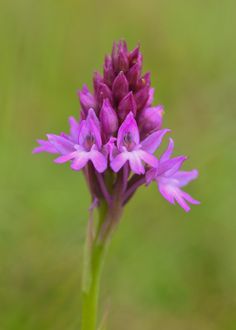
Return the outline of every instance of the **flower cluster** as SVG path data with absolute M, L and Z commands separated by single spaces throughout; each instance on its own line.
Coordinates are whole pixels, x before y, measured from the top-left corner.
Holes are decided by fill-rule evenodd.
M 121 208 L 141 185 L 156 181 L 161 194 L 172 204 L 176 202 L 186 211 L 190 210 L 189 204 L 198 204 L 199 202 L 180 189 L 198 176 L 197 169 L 188 172 L 179 170 L 187 157 L 182 156 L 171 158 L 174 144 L 170 138 L 169 146 L 159 159 L 154 154 L 160 145 L 164 136 L 171 130 L 162 128 L 163 109 L 162 105 L 152 106 L 155 89 L 151 88 L 150 73 L 142 74 L 142 56 L 138 47 L 129 52 L 125 41 L 121 41 L 113 45 L 112 54 L 105 57 L 103 75 L 96 72 L 93 79 L 94 92 L 90 92 L 86 85 L 78 92 L 81 107 L 80 120 L 76 121 L 73 117 L 69 118 L 70 134 L 61 133 L 60 135 L 48 134 L 47 141 L 38 140 L 39 146 L 34 149 L 34 153 L 46 152 L 60 155 L 54 161 L 58 163 L 70 162 L 72 169 L 76 171 L 83 170 L 88 183 L 93 200 L 99 201 L 104 200 L 111 206 L 118 203 Z

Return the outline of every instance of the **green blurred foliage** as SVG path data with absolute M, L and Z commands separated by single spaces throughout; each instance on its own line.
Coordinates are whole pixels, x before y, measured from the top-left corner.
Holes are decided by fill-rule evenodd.
M 132 0 L 109 1 L 49 0 L 2 0 L 0 4 L 0 240 L 0 330 L 73 330 L 79 328 L 81 303 L 80 290 L 83 242 L 90 199 L 82 175 L 69 170 L 68 165 L 55 166 L 48 155 L 31 156 L 36 138 L 43 137 L 44 133 L 66 131 L 68 115 L 77 115 L 79 107 L 76 92 L 84 82 L 91 86 L 92 71 L 101 69 L 104 53 L 109 53 L 113 40 L 126 38 L 130 48 L 141 42 L 146 69 L 152 71 L 152 81 L 156 89 L 156 101 L 165 105 L 165 126 L 172 128 L 172 135 L 176 142 L 176 152 L 191 156 L 185 169 L 198 168 L 201 176 L 187 190 L 196 198 L 201 200 L 202 204 L 193 208 L 191 214 L 185 214 L 180 208 L 169 205 L 157 192 L 155 184 L 148 189 L 142 188 L 126 208 L 123 219 L 110 246 L 102 284 L 102 309 L 109 313 L 107 329 L 164 330 L 232 330 L 236 329 L 236 219 L 234 210 L 236 193 L 235 114 L 235 89 L 236 85 L 235 66 L 236 55 L 235 36 L 236 1 Z

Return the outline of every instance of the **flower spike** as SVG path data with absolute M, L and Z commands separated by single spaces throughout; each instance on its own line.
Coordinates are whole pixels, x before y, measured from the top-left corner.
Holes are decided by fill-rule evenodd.
M 83 170 L 93 198 L 99 201 L 109 201 L 109 208 L 115 200 L 119 200 L 121 208 L 137 189 L 140 185 L 149 184 L 152 180 L 157 183 L 160 193 L 172 204 L 176 202 L 185 210 L 189 210 L 188 203 L 195 204 L 199 203 L 180 189 L 198 176 L 197 171 L 181 171 L 180 168 L 187 158 L 183 156 L 171 158 L 174 146 L 174 142 L 170 139 L 169 146 L 159 159 L 154 154 L 161 145 L 163 139 L 170 130 L 163 127 L 163 105 L 153 106 L 154 90 L 151 86 L 151 79 L 150 72 L 142 74 L 143 60 L 139 45 L 129 52 L 126 41 L 120 41 L 113 44 L 112 54 L 105 56 L 102 75 L 95 71 L 93 78 L 93 92 L 91 92 L 85 84 L 78 93 L 81 109 L 81 117 L 78 122 L 73 116 L 69 118 L 70 129 L 69 134 L 62 133 L 58 135 L 52 134 L 47 134 L 47 140 L 38 140 L 38 146 L 34 149 L 33 153 L 45 152 L 59 155 L 53 162 L 58 163 L 70 162 L 71 168 L 76 171 Z

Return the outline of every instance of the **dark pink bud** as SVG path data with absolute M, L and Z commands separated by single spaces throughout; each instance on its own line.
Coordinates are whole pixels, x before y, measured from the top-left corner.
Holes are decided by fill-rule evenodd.
M 138 124 L 140 131 L 142 135 L 146 135 L 154 131 L 161 129 L 162 125 L 162 121 L 164 110 L 163 111 L 163 106 L 159 105 L 160 106 L 146 108 L 142 110 L 139 117 Z
M 138 80 L 137 86 L 137 90 L 141 89 L 146 86 L 149 87 L 150 87 L 151 83 L 151 76 L 149 71 L 148 73 L 146 73 L 143 77 Z
M 135 101 L 134 96 L 132 92 L 130 92 L 122 99 L 118 107 L 118 114 L 119 118 L 123 121 L 126 117 L 129 112 L 132 112 L 136 117 L 137 106 Z
M 101 107 L 103 103 L 103 100 L 108 99 L 109 99 L 110 102 L 113 103 L 112 101 L 113 101 L 112 97 L 112 93 L 110 89 L 106 84 L 102 83 L 100 83 L 98 87 L 97 96 L 98 103 L 99 107 Z
M 122 70 L 117 76 L 114 81 L 112 87 L 112 91 L 115 99 L 119 101 L 127 94 L 129 89 L 129 85 L 127 80 Z
M 112 57 L 113 67 L 116 73 L 120 72 L 118 71 L 122 71 L 126 72 L 127 71 L 129 67 L 128 54 L 127 45 L 125 41 L 119 41 L 118 46 L 115 42 L 113 45 L 112 53 Z
M 140 53 L 140 46 L 138 45 L 134 50 L 129 53 L 128 57 L 130 66 L 136 63 L 138 59 L 139 57 L 142 63 L 142 55 Z
M 106 98 L 103 102 L 102 108 L 101 108 L 99 117 L 101 122 L 102 129 L 102 133 L 103 133 L 106 135 L 111 135 L 115 132 L 117 131 L 118 125 L 118 119 L 115 111 L 112 107 L 109 100 L 107 99 Z
M 127 77 L 129 84 L 131 88 L 135 88 L 137 84 L 139 78 L 141 74 L 142 65 L 143 64 L 139 61 L 131 67 L 127 73 L 126 77 Z
M 121 49 L 118 56 L 118 70 L 116 71 L 122 71 L 126 72 L 128 70 L 129 66 L 128 58 L 126 53 L 125 53 L 123 49 Z
M 95 110 L 96 108 L 96 102 L 94 97 L 90 92 L 87 86 L 85 85 L 84 84 L 81 91 L 78 91 L 78 94 L 80 102 L 82 108 L 82 112 L 86 115 L 89 109 L 92 108 Z
M 141 110 L 146 104 L 147 101 L 149 97 L 149 88 L 150 87 L 146 86 L 145 87 L 141 89 L 134 95 L 137 106 L 137 111 Z
M 106 56 L 105 58 L 104 67 L 104 82 L 111 87 L 115 77 L 115 74 L 113 69 L 112 60 L 110 56 Z
M 113 43 L 112 52 L 112 60 L 114 69 L 116 69 L 118 61 L 118 47 L 116 42 Z
M 100 83 L 104 82 L 103 81 L 103 77 L 99 74 L 101 73 L 95 72 L 93 78 L 94 92 L 95 90 L 96 95 L 97 95 Z

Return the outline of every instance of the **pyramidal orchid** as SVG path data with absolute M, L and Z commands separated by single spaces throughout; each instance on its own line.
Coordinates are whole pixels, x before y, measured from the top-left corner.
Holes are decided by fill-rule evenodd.
M 187 157 L 181 156 L 171 158 L 175 142 L 170 138 L 168 149 L 159 157 L 154 155 L 161 144 L 164 137 L 170 130 L 162 127 L 164 109 L 162 105 L 153 106 L 154 90 L 151 86 L 150 73 L 142 74 L 142 66 L 143 60 L 139 46 L 129 52 L 125 40 L 113 44 L 112 54 L 105 57 L 103 75 L 96 72 L 93 78 L 93 93 L 88 88 L 85 84 L 78 93 L 81 108 L 79 121 L 70 116 L 69 120 L 70 129 L 69 134 L 62 133 L 58 135 L 52 134 L 47 134 L 47 140 L 38 140 L 38 145 L 32 152 L 37 153 L 45 152 L 57 155 L 53 162 L 58 164 L 69 163 L 72 170 L 77 171 L 83 171 L 91 196 L 92 201 L 90 209 L 84 261 L 83 292 L 82 330 L 95 330 L 97 325 L 97 310 L 100 272 L 104 254 L 110 236 L 120 219 L 125 205 L 131 199 L 138 188 L 143 185 L 147 186 L 152 182 L 156 182 L 160 193 L 171 204 L 177 203 L 186 211 L 190 210 L 189 204 L 200 204 L 182 189 L 180 189 L 198 176 L 197 170 L 187 171 L 179 170 Z M 99 214 L 98 222 L 93 221 L 93 211 L 97 207 Z

